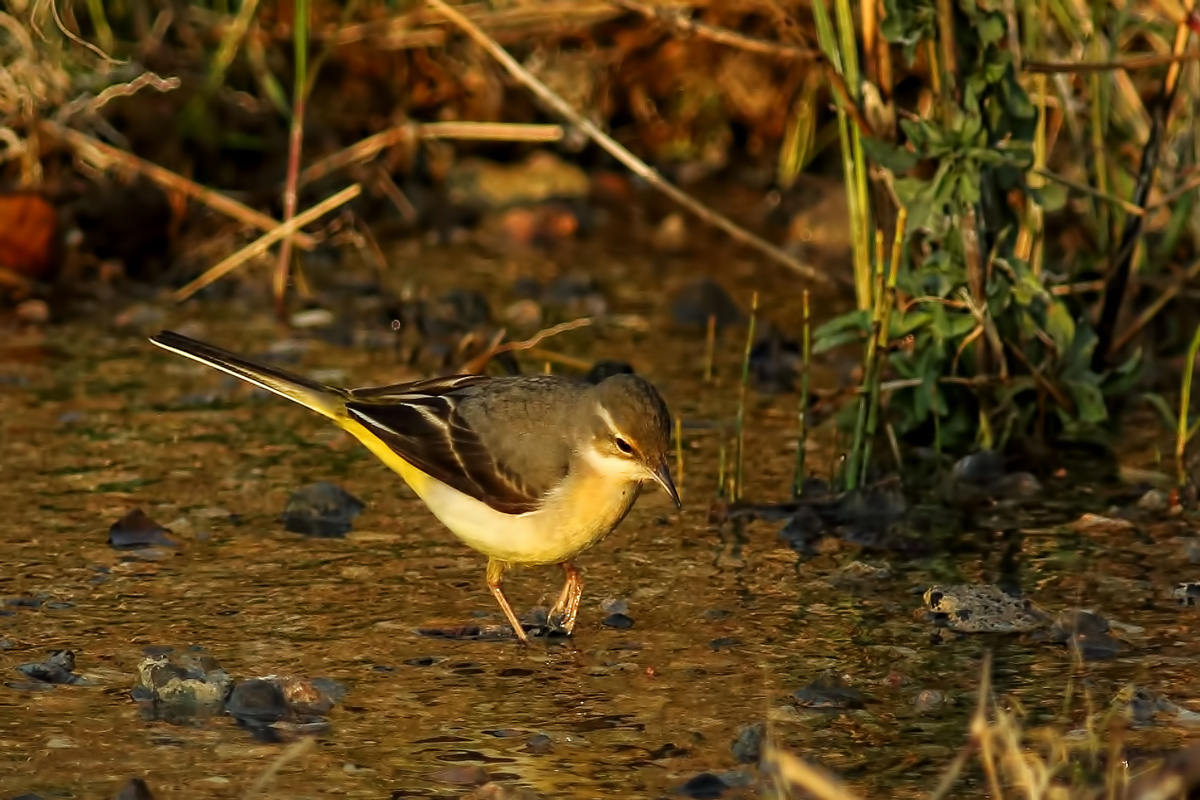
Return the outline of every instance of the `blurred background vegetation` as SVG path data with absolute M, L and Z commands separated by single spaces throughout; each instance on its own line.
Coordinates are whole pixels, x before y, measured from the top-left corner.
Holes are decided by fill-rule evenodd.
M 43 307 L 132 282 L 196 290 L 219 277 L 212 264 L 321 201 L 347 206 L 361 240 L 440 234 L 475 221 L 496 190 L 513 206 L 568 194 L 578 174 L 625 173 L 621 147 L 646 166 L 637 175 L 676 199 L 729 183 L 752 189 L 770 212 L 711 211 L 717 225 L 796 273 L 795 289 L 853 296 L 852 311 L 813 318 L 812 353 L 851 349 L 862 364 L 840 418 L 849 443 L 842 478 L 850 489 L 869 478 L 870 465 L 913 444 L 949 453 L 1090 434 L 1112 423 L 1121 408 L 1148 404 L 1178 431 L 1180 456 L 1194 425 L 1174 397 L 1193 330 L 1200 222 L 1198 19 L 1192 3 L 1173 0 L 955 0 L 666 2 L 559 0 L 470 3 L 415 2 L 83 0 L 53 4 L 9 0 L 0 19 L 0 119 L 6 194 L 0 213 L 0 291 L 19 321 L 36 321 Z M 844 193 L 844 217 L 821 222 L 846 231 L 847 249 L 813 268 L 806 240 L 789 227 L 789 211 L 808 191 L 810 174 L 832 177 L 819 191 Z M 301 252 L 335 242 L 328 218 L 292 235 L 284 228 L 245 259 L 280 241 L 272 283 L 280 317 L 306 293 Z M 509 222 L 509 235 L 525 240 L 588 235 L 580 214 Z M 491 183 L 461 166 L 479 158 L 506 178 Z M 809 321 L 778 321 L 807 345 Z M 496 45 L 511 53 L 515 67 L 497 60 Z

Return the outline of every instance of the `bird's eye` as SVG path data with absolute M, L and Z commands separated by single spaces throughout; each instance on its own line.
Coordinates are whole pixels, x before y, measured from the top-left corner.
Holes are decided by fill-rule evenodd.
M 623 438 L 618 436 L 614 438 L 614 442 L 617 448 L 622 454 L 629 455 L 633 455 L 633 447 Z

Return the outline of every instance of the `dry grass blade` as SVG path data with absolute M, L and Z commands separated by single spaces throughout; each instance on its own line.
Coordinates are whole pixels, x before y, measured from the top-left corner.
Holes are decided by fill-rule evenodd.
M 770 741 L 764 746 L 763 767 L 785 791 L 791 789 L 802 791 L 819 800 L 858 800 L 858 796 L 852 792 L 837 778 L 830 773 L 782 750 Z
M 564 131 L 561 125 L 519 124 L 484 122 L 451 122 L 422 124 L 406 122 L 370 136 L 312 163 L 300 173 L 298 183 L 302 186 L 345 167 L 368 160 L 386 148 L 421 139 L 441 139 L 538 142 L 555 142 L 563 139 Z
M 181 302 L 238 267 L 247 260 L 263 254 L 271 245 L 289 235 L 296 233 L 297 229 L 321 217 L 359 195 L 362 190 L 360 184 L 353 184 L 284 223 L 278 225 L 272 230 L 208 270 L 200 276 L 176 292 L 173 297 L 177 302 Z
M 142 175 L 166 189 L 193 199 L 248 226 L 267 231 L 273 231 L 280 225 L 278 221 L 218 192 L 202 186 L 178 174 L 79 132 L 53 122 L 44 120 L 39 124 L 42 131 L 71 147 L 77 155 L 102 170 L 118 167 L 129 172 Z M 308 234 L 296 232 L 294 242 L 307 252 L 316 246 L 316 241 Z
M 605 133 L 534 76 L 505 50 L 463 14 L 442 0 L 427 0 L 429 5 L 441 12 L 495 58 L 498 62 L 540 99 L 573 124 L 611 155 L 644 180 L 707 223 L 719 228 L 735 239 L 758 250 L 777 262 L 813 281 L 824 284 L 831 283 L 830 277 L 799 261 L 786 252 L 738 225 L 726 217 L 710 209 L 663 178 L 654 170 Z
M 315 739 L 310 736 L 298 740 L 290 745 L 278 755 L 256 780 L 242 797 L 251 798 L 263 792 L 286 765 L 308 754 L 315 746 Z
M 562 333 L 591 325 L 593 319 L 585 317 L 563 323 L 541 330 L 528 339 L 523 341 L 500 344 L 505 334 L 503 329 L 497 333 L 485 351 L 462 366 L 459 373 L 477 374 L 481 373 L 495 356 L 505 352 L 533 349 L 544 340 Z

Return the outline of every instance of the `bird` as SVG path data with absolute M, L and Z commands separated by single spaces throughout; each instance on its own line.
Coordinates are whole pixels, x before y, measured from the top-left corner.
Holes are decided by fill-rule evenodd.
M 664 399 L 651 382 L 637 374 L 617 373 L 594 384 L 554 375 L 499 376 L 463 374 L 421 379 L 395 385 L 350 389 L 327 385 L 272 365 L 260 363 L 168 329 L 149 338 L 157 346 L 222 371 L 295 402 L 326 417 L 353 436 L 409 485 L 433 515 L 461 541 L 487 557 L 486 584 L 521 644 L 530 640 L 503 592 L 503 576 L 510 566 L 561 566 L 566 580 L 547 622 L 571 636 L 577 621 L 584 582 L 573 560 L 610 534 L 626 517 L 646 484 L 658 484 L 679 509 L 683 507 L 669 468 L 672 417 Z

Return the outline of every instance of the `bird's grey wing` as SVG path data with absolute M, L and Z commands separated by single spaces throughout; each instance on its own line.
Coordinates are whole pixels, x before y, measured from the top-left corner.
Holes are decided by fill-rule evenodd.
M 462 412 L 462 406 L 477 397 L 479 387 L 497 380 L 487 376 L 469 375 L 425 380 L 399 386 L 353 391 L 346 403 L 347 414 L 366 427 L 409 463 L 434 478 L 504 513 L 517 514 L 536 510 L 542 498 L 544 488 L 523 479 L 520 472 L 512 468 L 488 442 L 497 433 L 485 424 L 484 431 L 477 430 Z

